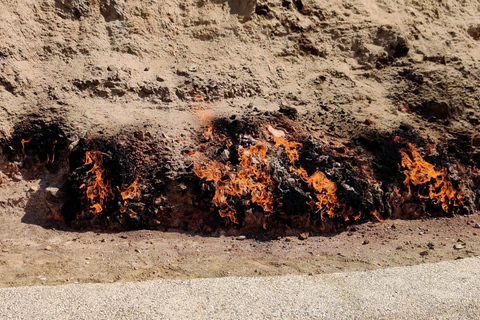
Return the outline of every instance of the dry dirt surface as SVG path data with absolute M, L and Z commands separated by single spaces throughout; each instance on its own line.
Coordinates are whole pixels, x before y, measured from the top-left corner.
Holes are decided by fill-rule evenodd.
M 130 281 L 156 278 L 267 275 L 363 270 L 475 256 L 480 253 L 480 92 L 480 5 L 478 1 L 316 0 L 150 0 L 9 0 L 0 2 L 0 286 L 94 282 Z M 248 176 L 255 182 L 236 195 L 226 194 L 234 189 L 229 182 Z M 224 177 L 220 178 L 205 171 L 215 166 Z M 316 186 L 314 177 L 325 182 L 323 189 Z

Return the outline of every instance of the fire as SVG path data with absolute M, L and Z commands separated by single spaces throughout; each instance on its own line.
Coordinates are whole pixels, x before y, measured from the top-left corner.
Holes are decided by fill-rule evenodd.
M 334 217 L 336 213 L 344 211 L 343 205 L 340 204 L 336 195 L 337 188 L 334 182 L 328 179 L 324 173 L 320 172 L 316 172 L 309 176 L 305 169 L 301 168 L 293 168 L 292 166 L 291 170 L 297 173 L 309 186 L 314 192 L 317 199 L 316 204 L 318 210 L 322 213 L 321 215 L 322 221 L 324 218 L 323 213 L 327 213 L 330 218 Z
M 122 209 L 121 208 L 121 212 L 126 212 L 128 205 L 128 200 L 131 199 L 136 199 L 140 196 L 140 191 L 138 187 L 138 180 L 137 178 L 134 182 L 123 191 L 121 193 L 121 197 L 123 201 L 124 199 L 124 205 Z
M 210 139 L 213 138 L 213 125 L 211 120 L 213 116 L 213 112 L 211 108 L 211 107 L 206 106 L 209 108 L 205 109 L 198 108 L 194 110 L 200 121 L 201 125 L 205 127 L 203 134 L 203 135 L 206 139 Z
M 291 142 L 286 139 L 286 138 L 274 136 L 275 146 L 276 147 L 283 146 L 286 153 L 291 163 L 294 164 L 299 159 L 298 148 L 301 147 L 301 144 L 296 142 Z
M 319 212 L 321 213 L 321 219 L 324 220 L 324 212 L 331 218 L 340 212 L 344 212 L 344 205 L 341 205 L 336 195 L 337 188 L 334 182 L 328 179 L 326 175 L 322 172 L 318 171 L 309 176 L 306 170 L 302 167 L 296 168 L 294 163 L 299 159 L 298 148 L 302 146 L 300 143 L 290 141 L 283 137 L 274 136 L 275 147 L 283 146 L 284 150 L 292 165 L 289 170 L 299 175 L 302 180 L 306 182 L 315 193 L 316 201 L 315 203 Z M 359 219 L 360 215 L 354 217 L 355 220 Z
M 456 191 L 448 177 L 448 173 L 446 168 L 436 169 L 434 165 L 424 160 L 417 148 L 410 143 L 408 143 L 409 153 L 404 149 L 400 150 L 402 158 L 401 165 L 404 170 L 405 177 L 404 184 L 408 189 L 409 194 L 412 194 L 412 186 L 425 186 L 424 192 L 418 195 L 419 198 L 424 199 L 430 199 L 436 204 L 440 205 L 443 210 L 448 213 L 450 208 L 460 206 L 464 201 L 464 196 L 463 191 Z
M 90 202 L 91 213 L 95 215 L 101 214 L 104 209 L 104 205 L 107 200 L 111 195 L 111 190 L 110 183 L 105 177 L 105 171 L 103 167 L 103 157 L 101 151 L 87 151 L 86 154 L 85 165 L 92 164 L 93 162 L 93 167 L 88 171 L 94 174 L 94 180 L 88 183 L 86 192 L 88 201 Z
M 224 164 L 217 161 L 213 161 L 204 167 L 197 161 L 195 161 L 194 170 L 198 177 L 214 183 L 215 187 L 215 194 L 213 199 L 214 205 L 220 208 L 219 212 L 222 217 L 229 217 L 233 223 L 238 223 L 237 213 L 233 203 L 241 199 L 247 199 L 246 204 L 252 203 L 256 204 L 262 208 L 264 212 L 269 213 L 273 211 L 273 193 L 274 185 L 270 175 L 269 160 L 267 153 L 268 149 L 265 142 L 259 142 L 250 148 L 238 147 L 238 151 L 240 162 L 238 166 L 233 166 L 228 162 Z
M 53 164 L 55 160 L 55 146 L 57 142 L 57 140 L 54 140 L 52 144 L 52 148 L 51 153 L 52 151 L 52 155 L 51 159 L 49 155 L 47 151 L 47 161 L 46 159 L 47 164 Z
M 22 152 L 24 156 L 25 157 L 26 157 L 25 144 L 26 144 L 30 142 L 31 142 L 32 138 L 31 137 L 28 139 L 23 139 L 21 140 L 22 148 Z

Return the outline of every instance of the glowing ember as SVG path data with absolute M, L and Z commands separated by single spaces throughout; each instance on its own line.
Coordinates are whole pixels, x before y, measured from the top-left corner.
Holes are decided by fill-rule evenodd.
M 215 190 L 215 194 L 213 200 L 215 206 L 219 207 L 219 212 L 222 217 L 229 217 L 234 223 L 238 223 L 237 214 L 234 204 L 238 200 L 247 198 L 246 204 L 254 203 L 261 207 L 265 213 L 273 212 L 273 194 L 274 184 L 270 177 L 269 158 L 266 156 L 267 152 L 267 145 L 263 142 L 259 142 L 253 146 L 248 148 L 240 146 L 238 150 L 240 161 L 239 166 L 233 166 L 229 163 L 224 164 L 217 161 L 213 161 L 205 166 L 203 166 L 196 160 L 194 170 L 198 177 L 214 182 Z
M 408 142 L 409 153 L 404 149 L 399 150 L 402 156 L 401 164 L 404 170 L 405 177 L 404 184 L 408 189 L 409 194 L 412 194 L 412 186 L 424 186 L 423 190 L 417 196 L 422 199 L 431 199 L 435 204 L 440 205 L 443 210 L 448 213 L 451 207 L 457 207 L 464 203 L 464 195 L 462 191 L 456 191 L 448 177 L 447 169 L 443 168 L 437 171 L 434 165 L 424 160 L 416 147 Z
M 23 139 L 21 140 L 22 148 L 22 152 L 24 156 L 26 156 L 25 145 L 25 144 L 30 142 L 33 139 L 31 138 L 27 139 L 28 140 Z
M 93 162 L 93 166 L 90 171 L 94 176 L 94 180 L 88 183 L 86 192 L 88 201 L 90 202 L 91 213 L 97 215 L 101 213 L 104 209 L 104 205 L 107 200 L 111 195 L 111 190 L 109 181 L 105 179 L 104 175 L 105 171 L 103 167 L 103 157 L 101 152 L 97 151 L 87 151 L 86 156 L 85 165 L 92 164 Z

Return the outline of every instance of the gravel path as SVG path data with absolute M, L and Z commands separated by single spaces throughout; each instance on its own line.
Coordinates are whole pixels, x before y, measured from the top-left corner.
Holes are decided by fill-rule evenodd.
M 480 319 L 480 256 L 461 260 L 364 272 L 327 274 L 312 276 L 294 276 L 255 278 L 225 278 L 182 280 L 160 280 L 132 283 L 66 285 L 53 287 L 29 287 L 0 289 L 0 319 Z

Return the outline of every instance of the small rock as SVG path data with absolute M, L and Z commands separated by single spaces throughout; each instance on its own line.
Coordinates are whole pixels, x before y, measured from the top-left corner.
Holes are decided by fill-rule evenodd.
M 479 227 L 480 229 L 480 223 L 476 222 L 475 223 L 473 227 L 478 229 Z
M 422 256 L 427 256 L 429 254 L 428 251 L 423 251 L 419 253 L 421 257 Z
M 365 118 L 364 124 L 368 126 L 373 125 L 375 122 L 372 120 L 367 118 L 366 120 Z
M 86 257 L 85 260 L 91 260 L 91 257 Z
M 464 245 L 460 243 L 456 243 L 453 247 L 455 250 L 459 250 L 464 248 Z
M 46 281 L 48 279 L 46 277 L 45 277 L 38 278 L 42 281 Z
M 236 240 L 240 240 L 241 241 L 246 239 L 246 236 L 242 235 L 240 237 L 239 235 L 236 239 Z
M 31 192 L 35 192 L 39 190 L 39 186 L 38 185 L 34 185 L 29 188 L 29 189 Z
M 309 233 L 307 232 L 303 232 L 305 233 L 301 233 L 299 236 L 300 241 L 301 240 L 305 240 L 308 239 L 309 235 Z
M 369 244 L 369 240 L 364 240 L 362 244 L 363 245 Z
M 138 249 L 135 249 L 135 252 L 140 253 L 142 252 Z
M 46 246 L 45 249 L 47 251 L 51 251 L 52 249 L 52 247 L 50 246 Z
M 268 124 L 267 129 L 273 136 L 278 138 L 281 137 L 285 137 L 286 135 L 286 134 L 283 130 L 279 130 L 274 128 L 270 125 L 269 126 Z
M 298 111 L 296 108 L 289 106 L 285 105 L 281 105 L 279 108 L 279 112 L 283 114 L 289 118 L 293 120 L 296 120 L 298 116 Z
M 11 250 L 7 249 L 2 249 L 2 250 L 3 253 L 7 253 Z
M 59 188 L 55 187 L 48 187 L 45 189 L 46 195 L 55 198 L 60 198 L 65 195 L 61 192 Z

